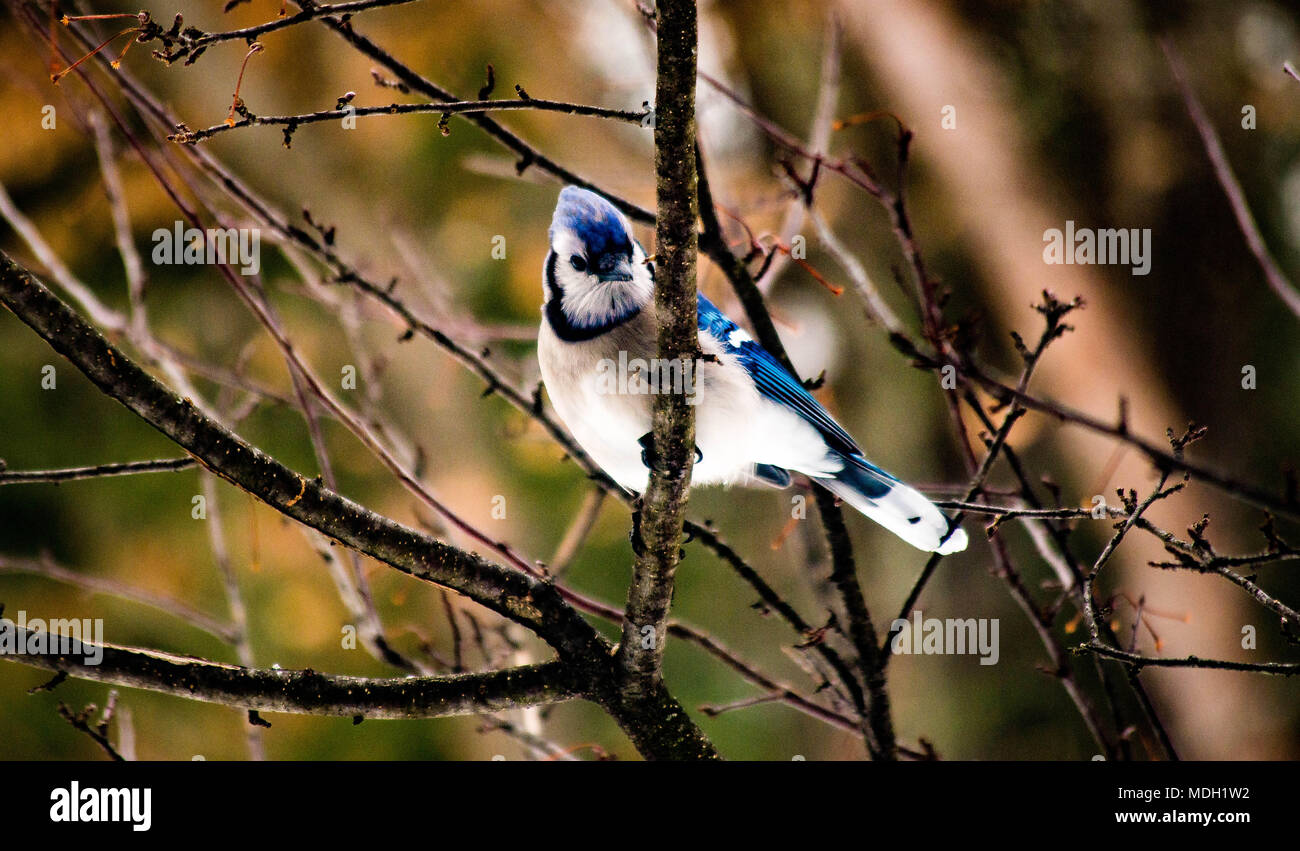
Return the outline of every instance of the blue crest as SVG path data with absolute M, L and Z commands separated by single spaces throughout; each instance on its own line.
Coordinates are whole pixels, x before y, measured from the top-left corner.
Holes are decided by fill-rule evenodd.
M 631 238 L 621 214 L 610 202 L 595 193 L 573 186 L 567 186 L 561 191 L 551 225 L 552 237 L 557 229 L 565 229 L 574 232 L 585 244 L 590 256 L 597 256 L 612 252 L 631 253 Z

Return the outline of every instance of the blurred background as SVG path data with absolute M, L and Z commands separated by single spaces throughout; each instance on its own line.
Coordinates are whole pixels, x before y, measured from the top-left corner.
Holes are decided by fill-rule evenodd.
M 718 0 L 701 3 L 700 65 L 779 127 L 837 155 L 860 155 L 893 185 L 894 126 L 874 120 L 831 130 L 833 120 L 889 109 L 916 133 L 906 187 L 915 230 L 932 272 L 952 291 L 947 315 L 974 321 L 981 361 L 1014 376 L 1010 330 L 1035 340 L 1042 323 L 1031 307 L 1043 289 L 1088 302 L 1070 321 L 1078 329 L 1048 351 L 1033 391 L 1109 420 L 1125 396 L 1132 430 L 1156 440 L 1193 420 L 1210 428 L 1190 457 L 1281 494 L 1284 469 L 1300 460 L 1300 322 L 1270 290 L 1238 230 L 1156 40 L 1162 34 L 1177 48 L 1280 267 L 1300 271 L 1300 82 L 1282 74 L 1283 61 L 1300 62 L 1300 16 L 1289 3 L 960 0 Z M 239 128 L 202 146 L 278 209 L 335 227 L 338 252 L 375 281 L 387 281 L 528 392 L 539 380 L 534 351 L 547 227 L 559 184 L 535 168 L 516 177 L 514 158 L 475 127 L 425 114 L 302 126 L 287 149 L 278 127 Z M 229 622 L 230 604 L 210 526 L 217 522 L 247 618 L 252 663 L 378 677 L 400 673 L 340 639 L 352 618 L 311 539 L 228 484 L 215 485 L 206 522 L 190 515 L 205 482 L 193 471 L 0 488 L 0 597 L 6 616 L 104 618 L 106 640 L 237 663 L 237 650 L 184 616 L 19 569 L 33 561 L 150 592 Z M 424 337 L 399 342 L 404 326 L 334 286 L 319 298 L 321 269 L 263 239 L 261 280 L 299 351 L 345 402 L 377 412 L 419 460 L 427 486 L 466 518 L 531 559 L 553 560 L 593 488 L 544 431 Z M 836 297 L 798 264 L 779 262 L 765 282 L 780 330 L 805 377 L 827 372 L 820 398 L 880 465 L 940 496 L 957 496 L 965 480 L 954 428 L 933 374 L 912 368 L 867 317 L 845 271 L 791 198 L 777 148 L 732 101 L 702 82 L 699 125 L 717 202 L 760 234 L 805 237 L 809 264 L 846 292 Z M 951 759 L 1089 759 L 1096 750 L 1028 622 L 997 577 L 976 519 L 968 552 L 945 559 L 918 604 L 925 617 L 999 618 L 1000 662 L 983 667 L 974 656 L 902 656 L 891 663 L 889 685 L 899 739 Z M 471 98 L 494 66 L 497 98 L 521 84 L 531 95 L 633 110 L 653 97 L 654 41 L 632 0 L 557 3 L 466 0 L 385 8 L 356 16 L 354 27 L 445 88 Z M 8 8 L 0 23 L 0 184 L 56 254 L 108 309 L 128 312 L 127 282 L 88 116 L 101 107 L 75 73 L 51 85 L 49 46 Z M 153 174 L 128 149 L 118 164 L 134 244 L 144 256 L 150 329 L 158 339 L 267 393 L 232 390 L 198 370 L 188 373 L 199 393 L 237 421 L 239 434 L 303 473 L 320 470 L 280 352 L 214 268 L 151 264 L 151 234 L 181 217 Z M 0 312 L 0 458 L 17 471 L 180 456 L 182 452 L 91 385 L 8 312 Z M 1222 579 L 1146 567 L 1164 552 L 1145 535 L 1128 541 L 1104 578 L 1103 591 L 1146 602 L 1142 652 L 1260 661 L 1300 659 L 1267 613 Z M 1300 681 L 1226 672 L 1154 669 L 1142 674 L 1183 758 L 1300 758 Z M 861 739 L 773 702 L 711 716 L 697 710 L 760 694 L 714 658 L 676 641 L 665 658 L 668 684 L 729 758 L 861 759 Z M 518 759 L 530 754 L 517 738 L 474 719 L 369 722 L 274 715 L 256 747 L 275 759 Z M 371 63 L 319 23 L 263 35 L 239 92 L 254 114 L 293 114 L 330 108 L 348 91 L 358 106 L 416 99 L 374 84 Z M 696 489 L 689 515 L 708 519 L 812 623 L 826 622 L 820 587 L 828 572 L 816 515 L 788 529 L 793 491 Z M 674 613 L 781 680 L 811 692 L 788 626 L 753 609 L 754 592 L 697 543 L 679 570 Z M 469 603 L 362 560 L 386 638 L 404 654 L 451 661 L 458 635 L 484 629 L 496 663 L 546 658 L 547 650 Z M 564 165 L 643 206 L 653 207 L 652 134 L 639 126 L 548 113 L 510 112 L 497 119 Z M 1033 474 L 1051 477 L 1070 506 L 1156 481 L 1149 464 L 1110 441 L 1031 413 L 1010 438 Z M 108 687 L 70 680 L 51 693 L 27 694 L 47 673 L 0 664 L 0 758 L 99 758 L 97 747 L 56 715 L 56 704 L 104 703 Z M 245 759 L 251 754 L 244 712 L 122 689 L 139 758 Z M 910 330 L 920 325 L 895 276 L 908 268 L 882 208 L 847 182 L 823 176 L 815 208 Z M 193 66 L 162 64 L 137 45 L 122 68 L 193 129 L 225 119 L 247 48 L 236 41 L 212 45 Z M 584 594 L 622 606 L 632 562 L 627 507 L 606 498 L 563 580 Z M 326 418 L 322 432 L 342 493 L 407 524 L 435 522 L 350 433 Z M 861 581 L 879 629 L 896 614 L 925 557 L 850 511 Z M 1043 232 L 1066 225 L 1152 229 L 1152 270 L 1043 263 Z M 1150 515 L 1175 533 L 1209 512 L 1211 538 L 1223 552 L 1260 551 L 1260 513 L 1196 482 Z M 615 725 L 594 706 L 575 703 L 501 716 L 579 755 L 637 756 Z M 279 3 L 251 0 L 224 14 L 221 2 L 171 2 L 151 13 L 217 32 L 275 19 Z M 1011 554 L 1041 603 L 1053 600 L 1052 573 L 1020 527 L 1006 525 Z M 1300 601 L 1300 575 L 1282 563 L 1262 568 L 1259 582 L 1291 606 Z M 1081 523 L 1072 538 L 1076 555 L 1089 564 L 1111 534 L 1107 523 Z M 44 274 L 48 268 L 8 221 L 0 221 L 0 248 Z M 743 316 L 719 270 L 702 261 L 700 288 L 737 318 Z M 213 203 L 235 227 L 257 224 L 224 198 Z M 81 13 L 135 12 L 141 3 L 92 2 Z M 104 39 L 131 21 L 77 26 Z M 1057 632 L 1069 644 L 1083 640 L 1066 611 Z M 1117 605 L 1116 626 L 1131 634 L 1133 608 Z M 348 366 L 360 367 L 355 391 L 336 384 Z M 43 365 L 56 365 L 57 389 L 41 389 Z M 1081 680 L 1100 701 L 1089 663 L 1079 661 Z M 194 179 L 201 200 L 220 199 L 214 185 Z M 1257 627 L 1258 647 L 1242 648 L 1242 627 Z M 728 234 L 744 252 L 744 232 L 727 220 Z M 478 649 L 465 650 L 466 667 L 486 664 Z M 1255 367 L 1256 388 L 1242 388 L 1245 365 Z

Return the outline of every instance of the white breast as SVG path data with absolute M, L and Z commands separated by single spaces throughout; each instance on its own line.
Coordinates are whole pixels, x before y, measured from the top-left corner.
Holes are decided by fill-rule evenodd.
M 648 475 L 638 440 L 652 428 L 652 395 L 638 392 L 635 380 L 611 393 L 607 372 L 602 376 L 601 361 L 616 368 L 639 358 L 648 362 L 656 356 L 654 312 L 647 310 L 628 322 L 592 340 L 573 343 L 560 340 L 544 319 L 539 333 L 538 354 L 543 379 L 555 410 L 585 451 L 619 484 L 637 493 L 645 490 Z M 686 395 L 696 398 L 696 443 L 703 457 L 695 466 L 691 477 L 694 484 L 733 484 L 749 481 L 755 463 L 769 464 L 821 476 L 839 469 L 839 459 L 831 460 L 817 431 L 788 409 L 761 396 L 733 356 L 725 354 L 707 337 L 701 339 L 702 350 L 718 360 L 700 362 Z

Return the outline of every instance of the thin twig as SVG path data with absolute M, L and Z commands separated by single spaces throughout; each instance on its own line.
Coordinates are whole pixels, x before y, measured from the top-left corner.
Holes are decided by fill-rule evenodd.
M 606 108 L 566 102 L 530 98 L 526 100 L 491 100 L 405 104 L 393 103 L 387 105 L 339 108 L 295 115 L 251 115 L 233 123 L 223 123 L 197 130 L 181 129 L 169 136 L 169 140 L 184 144 L 196 144 L 228 131 L 254 126 L 296 126 L 358 117 L 431 113 L 446 115 L 479 114 L 487 112 L 533 110 L 609 119 L 642 125 L 649 114 L 648 110 L 635 111 Z
M 1270 288 L 1295 316 L 1300 319 L 1300 293 L 1278 266 L 1261 235 L 1242 188 L 1233 171 L 1212 123 L 1206 114 L 1187 78 L 1186 70 L 1171 41 L 1162 37 L 1159 41 L 1190 117 L 1200 136 L 1216 177 L 1226 196 L 1238 225 Z
M 1278 662 L 1256 663 L 1239 662 L 1228 660 L 1208 659 L 1195 656 L 1179 657 L 1154 657 L 1137 654 L 1098 643 L 1088 643 L 1077 648 L 1078 652 L 1085 652 L 1120 661 L 1137 670 L 1149 667 L 1193 668 L 1225 670 L 1285 676 L 1300 675 L 1300 663 L 1286 663 Z
M 193 468 L 197 463 L 193 457 L 104 464 L 84 467 L 51 470 L 23 471 L 0 471 L 0 485 L 27 483 L 43 483 L 71 481 L 158 472 L 172 472 Z

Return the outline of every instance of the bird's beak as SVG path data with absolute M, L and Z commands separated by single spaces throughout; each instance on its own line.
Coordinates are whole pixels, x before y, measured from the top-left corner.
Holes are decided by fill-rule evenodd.
M 632 280 L 632 271 L 629 258 L 621 255 L 609 268 L 601 271 L 597 276 L 598 281 L 603 283 L 618 282 L 627 282 Z

